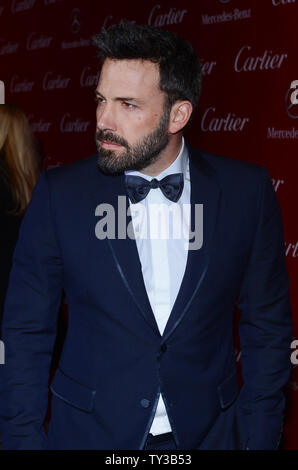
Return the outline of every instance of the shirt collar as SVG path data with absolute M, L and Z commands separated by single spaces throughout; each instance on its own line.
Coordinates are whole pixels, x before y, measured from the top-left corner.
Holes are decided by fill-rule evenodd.
M 187 175 L 188 153 L 187 148 L 185 144 L 184 138 L 182 135 L 182 142 L 180 150 L 177 158 L 173 161 L 171 165 L 160 173 L 155 178 L 159 180 L 171 174 L 179 173 L 183 173 L 184 177 L 188 176 Z M 138 171 L 132 170 L 126 170 L 124 174 L 136 176 L 141 176 L 151 182 L 152 176 L 147 175 Z

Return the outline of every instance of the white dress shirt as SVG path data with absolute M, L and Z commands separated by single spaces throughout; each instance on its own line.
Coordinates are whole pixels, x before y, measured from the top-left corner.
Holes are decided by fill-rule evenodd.
M 174 304 L 184 275 L 187 260 L 188 250 L 190 211 L 190 185 L 188 152 L 182 136 L 182 143 L 180 151 L 175 161 L 155 178 L 159 180 L 168 175 L 182 172 L 184 176 L 184 186 L 182 194 L 176 204 L 164 196 L 160 188 L 151 189 L 145 199 L 135 204 L 130 203 L 133 227 L 136 239 L 136 243 L 141 264 L 144 282 L 149 300 L 161 335 L 162 335 Z M 162 396 L 160 394 L 156 412 L 149 432 L 154 435 L 171 432 L 171 428 Z M 140 176 L 150 181 L 153 177 L 137 171 L 126 171 L 125 174 Z

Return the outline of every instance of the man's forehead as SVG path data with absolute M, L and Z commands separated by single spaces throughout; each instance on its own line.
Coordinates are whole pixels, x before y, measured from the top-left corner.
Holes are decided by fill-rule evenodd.
M 106 59 L 102 67 L 97 90 L 102 85 L 116 85 L 120 87 L 137 86 L 153 86 L 159 88 L 159 65 L 148 60 L 136 59 L 124 59 L 120 60 L 116 59 Z

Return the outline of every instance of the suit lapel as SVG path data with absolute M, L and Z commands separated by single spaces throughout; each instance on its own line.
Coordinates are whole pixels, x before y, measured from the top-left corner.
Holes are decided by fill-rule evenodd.
M 199 152 L 188 147 L 190 159 L 189 163 L 190 167 L 191 197 L 191 228 L 193 233 L 195 230 L 195 204 L 203 204 L 203 241 L 201 249 L 188 250 L 188 257 L 184 276 L 175 302 L 165 329 L 163 336 L 165 341 L 181 321 L 188 310 L 194 297 L 197 293 L 206 275 L 208 267 L 212 241 L 218 216 L 221 190 L 218 184 L 214 170 L 208 165 Z
M 126 194 L 125 179 L 124 175 L 107 177 L 107 183 L 106 187 L 102 189 L 104 193 L 104 202 L 110 204 L 114 208 L 116 217 L 115 229 L 116 239 L 107 239 L 110 248 L 121 279 L 139 310 L 141 314 L 156 334 L 160 336 L 160 333 L 149 300 L 146 290 L 143 278 L 142 269 L 135 240 L 127 236 L 127 226 L 132 224 L 132 220 L 130 215 L 126 216 L 129 205 L 129 200 Z M 120 212 L 121 222 L 118 216 L 119 203 L 120 199 L 121 208 Z M 124 238 L 117 237 L 121 231 Z

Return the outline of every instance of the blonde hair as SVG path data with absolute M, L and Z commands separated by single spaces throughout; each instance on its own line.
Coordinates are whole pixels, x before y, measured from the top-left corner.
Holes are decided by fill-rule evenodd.
M 40 167 L 29 123 L 23 109 L 16 105 L 10 104 L 2 104 L 0 107 L 0 174 L 8 183 L 11 190 L 14 202 L 14 206 L 10 213 L 21 216 L 25 211 L 31 198 L 33 189 L 40 173 Z

